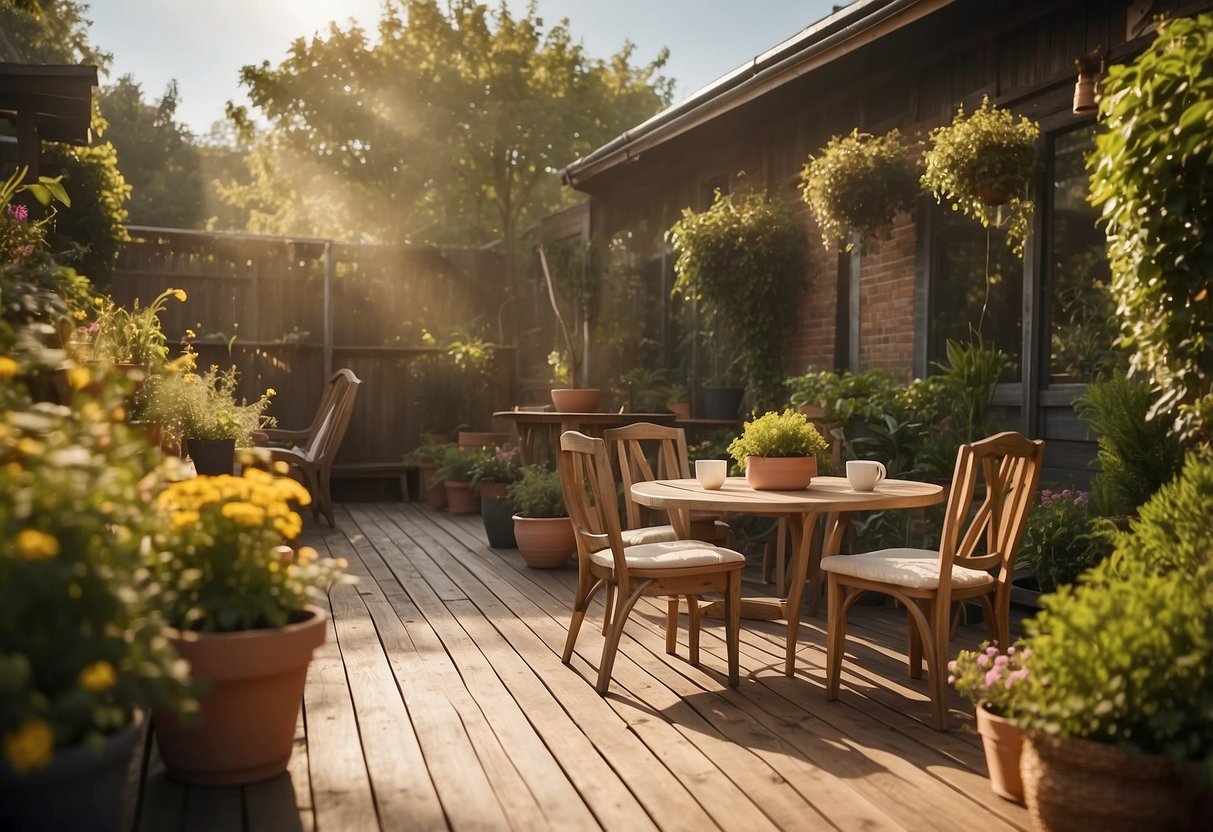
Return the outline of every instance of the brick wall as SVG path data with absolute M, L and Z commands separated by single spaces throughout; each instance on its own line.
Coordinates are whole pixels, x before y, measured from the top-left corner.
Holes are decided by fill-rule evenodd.
M 879 369 L 903 373 L 907 380 L 911 376 L 914 341 L 914 300 L 917 227 L 911 215 L 901 215 L 891 237 L 862 256 L 860 284 L 860 370 Z

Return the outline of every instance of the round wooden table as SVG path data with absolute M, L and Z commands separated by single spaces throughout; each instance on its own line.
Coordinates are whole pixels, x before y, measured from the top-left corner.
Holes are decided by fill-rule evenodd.
M 742 615 L 751 618 L 784 619 L 788 622 L 785 674 L 793 674 L 802 595 L 806 578 L 810 578 L 810 596 L 814 610 L 820 591 L 820 558 L 812 558 L 811 543 L 818 515 L 827 515 L 825 540 L 821 556 L 837 555 L 849 514 L 860 511 L 919 508 L 944 502 L 944 490 L 940 485 L 904 480 L 883 480 L 870 492 L 854 492 L 845 477 L 815 477 L 808 489 L 797 491 L 762 491 L 751 488 L 743 477 L 729 477 L 720 490 L 706 490 L 694 479 L 658 480 L 634 484 L 630 490 L 637 503 L 654 508 L 667 510 L 676 531 L 681 538 L 689 538 L 690 511 L 741 513 L 785 518 L 792 535 L 792 578 L 786 598 L 743 598 Z

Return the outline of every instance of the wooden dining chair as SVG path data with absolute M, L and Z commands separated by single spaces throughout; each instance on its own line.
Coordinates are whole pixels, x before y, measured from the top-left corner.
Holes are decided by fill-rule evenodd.
M 360 381 L 351 369 L 341 369 L 333 374 L 311 426 L 305 431 L 263 429 L 257 441 L 268 449 L 272 460 L 285 462 L 298 471 L 312 498 L 313 515 L 318 518 L 322 513 L 330 527 L 335 526 L 331 500 L 330 481 L 333 464 L 351 418 Z M 299 441 L 293 445 L 280 444 L 285 440 Z
M 994 640 L 1004 648 L 1010 644 L 1009 604 L 1011 571 L 1040 474 L 1044 448 L 1043 440 L 1029 440 L 1014 432 L 1004 432 L 959 448 L 943 524 L 939 551 L 898 547 L 860 554 L 823 558 L 821 568 L 828 576 L 827 699 L 838 699 L 847 611 L 862 594 L 874 590 L 899 600 L 907 610 L 910 678 L 920 678 L 925 655 L 933 717 L 937 729 L 946 728 L 946 667 L 949 655 L 953 602 L 979 598 Z M 984 493 L 974 507 L 980 484 L 984 484 Z
M 701 541 L 683 540 L 625 545 L 617 505 L 616 483 L 605 441 L 570 430 L 561 435 L 559 469 L 563 494 L 576 534 L 579 574 L 570 626 L 561 660 L 568 665 L 588 606 L 600 588 L 611 588 L 605 614 L 607 623 L 596 688 L 601 695 L 606 693 L 625 622 L 639 599 L 644 596 L 686 597 L 691 611 L 688 630 L 690 664 L 699 666 L 699 594 L 711 592 L 725 593 L 725 624 L 730 688 L 739 684 L 738 664 L 741 572 L 746 560 L 740 553 Z M 667 619 L 666 651 L 675 654 L 677 613 Z
M 607 443 L 608 455 L 618 467 L 621 477 L 625 522 L 622 533 L 626 545 L 679 539 L 667 516 L 664 523 L 650 523 L 654 510 L 638 505 L 631 495 L 632 484 L 660 479 L 691 479 L 691 475 L 684 429 L 642 422 L 603 431 L 603 437 Z M 713 515 L 692 515 L 692 536 L 713 543 L 727 544 L 730 530 L 728 525 Z

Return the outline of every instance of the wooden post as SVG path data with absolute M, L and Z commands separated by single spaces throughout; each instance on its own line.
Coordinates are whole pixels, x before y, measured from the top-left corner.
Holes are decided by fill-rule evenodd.
M 334 262 L 332 248 L 332 241 L 326 241 L 324 248 L 323 318 L 323 353 L 324 379 L 329 378 L 333 371 L 333 330 L 332 307 L 332 287 L 334 276 Z

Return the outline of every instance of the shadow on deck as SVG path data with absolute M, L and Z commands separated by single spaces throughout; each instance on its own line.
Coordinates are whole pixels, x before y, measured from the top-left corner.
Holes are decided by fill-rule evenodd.
M 360 583 L 333 590 L 329 634 L 310 669 L 293 759 L 286 775 L 244 788 L 185 787 L 165 777 L 151 741 L 132 780 L 132 829 L 256 830 L 605 829 L 845 829 L 997 830 L 1029 828 L 1027 811 L 992 794 L 968 704 L 953 698 L 951 732 L 932 730 L 925 680 L 909 680 L 906 670 L 904 616 L 889 607 L 860 606 L 851 614 L 840 702 L 824 700 L 825 620 L 802 620 L 796 675 L 782 675 L 785 627 L 779 622 L 742 621 L 741 688 L 728 690 L 722 624 L 705 621 L 700 669 L 687 665 L 684 628 L 678 657 L 664 653 L 664 605 L 643 600 L 625 630 L 609 696 L 600 698 L 593 689 L 601 642 L 601 603 L 588 615 L 571 668 L 560 663 L 576 576 L 576 563 L 551 572 L 527 569 L 516 551 L 488 548 L 479 516 L 455 517 L 409 503 L 340 505 L 336 531 L 309 525 L 305 542 L 348 560 Z M 961 627 L 953 648 L 974 647 L 987 635 L 982 625 Z

